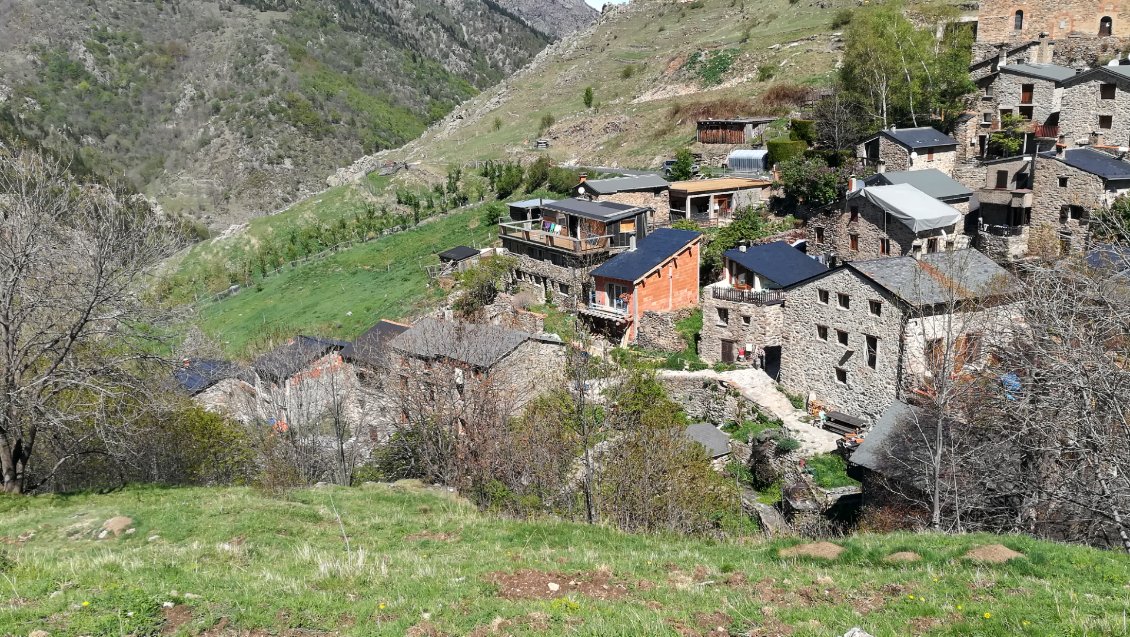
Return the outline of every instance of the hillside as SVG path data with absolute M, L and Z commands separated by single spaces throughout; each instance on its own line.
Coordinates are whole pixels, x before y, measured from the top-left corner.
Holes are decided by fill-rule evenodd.
M 177 0 L 70 2 L 63 0 L 17 0 L 0 5 L 0 143 L 28 141 L 63 150 L 104 174 L 124 174 L 133 186 L 157 198 L 169 211 L 190 213 L 216 229 L 277 209 L 322 186 L 327 175 L 364 153 L 402 145 L 462 101 L 520 68 L 550 40 L 492 0 L 453 3 L 388 0 Z M 538 7 L 549 0 L 522 0 L 522 4 Z
M 370 484 L 356 488 L 324 488 L 300 491 L 275 499 L 244 488 L 190 489 L 133 488 L 107 495 L 8 497 L 0 500 L 0 568 L 6 585 L 0 620 L 5 635 L 26 635 L 40 629 L 51 635 L 413 635 L 783 635 L 829 637 L 858 625 L 877 637 L 916 635 L 1124 635 L 1125 591 L 1130 578 L 1130 562 L 1122 555 L 1016 537 L 921 535 L 862 535 L 835 541 L 847 550 L 834 559 L 779 555 L 797 540 L 730 542 L 628 535 L 603 528 L 554 521 L 516 522 L 489 517 L 444 492 Z M 969 549 L 1002 542 L 1024 556 L 1004 563 L 979 562 L 963 557 Z M 888 555 L 911 550 L 923 558 L 916 562 L 889 561 Z
M 529 25 L 541 32 L 557 38 L 562 38 L 591 25 L 597 20 L 600 13 L 581 0 L 497 0 L 498 4 L 522 18 Z

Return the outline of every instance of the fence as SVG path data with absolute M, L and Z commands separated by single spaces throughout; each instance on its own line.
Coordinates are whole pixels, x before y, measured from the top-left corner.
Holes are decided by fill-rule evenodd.
M 779 290 L 753 291 L 727 287 L 711 287 L 713 299 L 742 303 L 761 305 L 767 305 L 784 302 L 784 294 Z

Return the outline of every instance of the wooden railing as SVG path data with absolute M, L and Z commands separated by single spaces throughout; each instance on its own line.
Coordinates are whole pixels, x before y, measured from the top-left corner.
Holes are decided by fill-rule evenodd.
M 546 232 L 541 229 L 541 220 L 504 222 L 499 224 L 499 231 L 500 237 L 510 237 L 575 253 L 584 253 L 610 250 L 616 248 L 613 244 L 613 235 L 606 235 L 578 238 Z
M 711 287 L 713 298 L 726 301 L 762 305 L 767 305 L 784 302 L 784 293 L 779 290 L 769 290 L 761 291 L 743 290 L 735 288 L 719 286 Z

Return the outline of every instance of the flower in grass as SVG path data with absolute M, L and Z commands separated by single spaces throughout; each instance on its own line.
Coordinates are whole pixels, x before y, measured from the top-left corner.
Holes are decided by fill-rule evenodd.
M 382 602 L 382 603 L 379 604 L 379 608 L 380 610 L 384 610 L 386 608 L 386 604 Z
M 959 611 L 963 610 L 963 605 L 959 604 L 956 607 L 957 610 Z
M 90 602 L 88 601 L 84 601 L 80 604 L 84 607 L 86 607 L 90 606 Z
M 911 600 L 915 599 L 915 596 L 912 594 L 908 594 L 907 597 L 910 601 Z
M 985 612 L 983 615 L 983 618 L 986 619 L 990 619 L 992 616 L 993 615 L 989 612 Z

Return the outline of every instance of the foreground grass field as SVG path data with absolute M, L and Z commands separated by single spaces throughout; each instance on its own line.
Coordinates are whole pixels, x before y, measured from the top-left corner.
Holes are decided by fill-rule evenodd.
M 846 550 L 834 559 L 782 557 L 779 552 L 799 541 L 733 543 L 622 534 L 611 530 L 550 521 L 514 522 L 489 517 L 449 495 L 414 488 L 368 485 L 357 488 L 312 489 L 273 499 L 247 489 L 132 489 L 108 495 L 56 496 L 0 499 L 0 634 L 22 636 L 39 629 L 54 635 L 214 635 L 705 635 L 712 634 L 833 636 L 859 625 L 876 636 L 1125 635 L 1130 601 L 1130 561 L 1124 555 L 1015 537 L 910 535 L 860 536 L 835 542 Z M 1000 542 L 1024 555 L 998 565 L 962 557 L 972 548 Z M 914 550 L 921 562 L 891 562 L 888 555 Z M 117 535 L 102 531 L 105 520 L 126 515 Z

